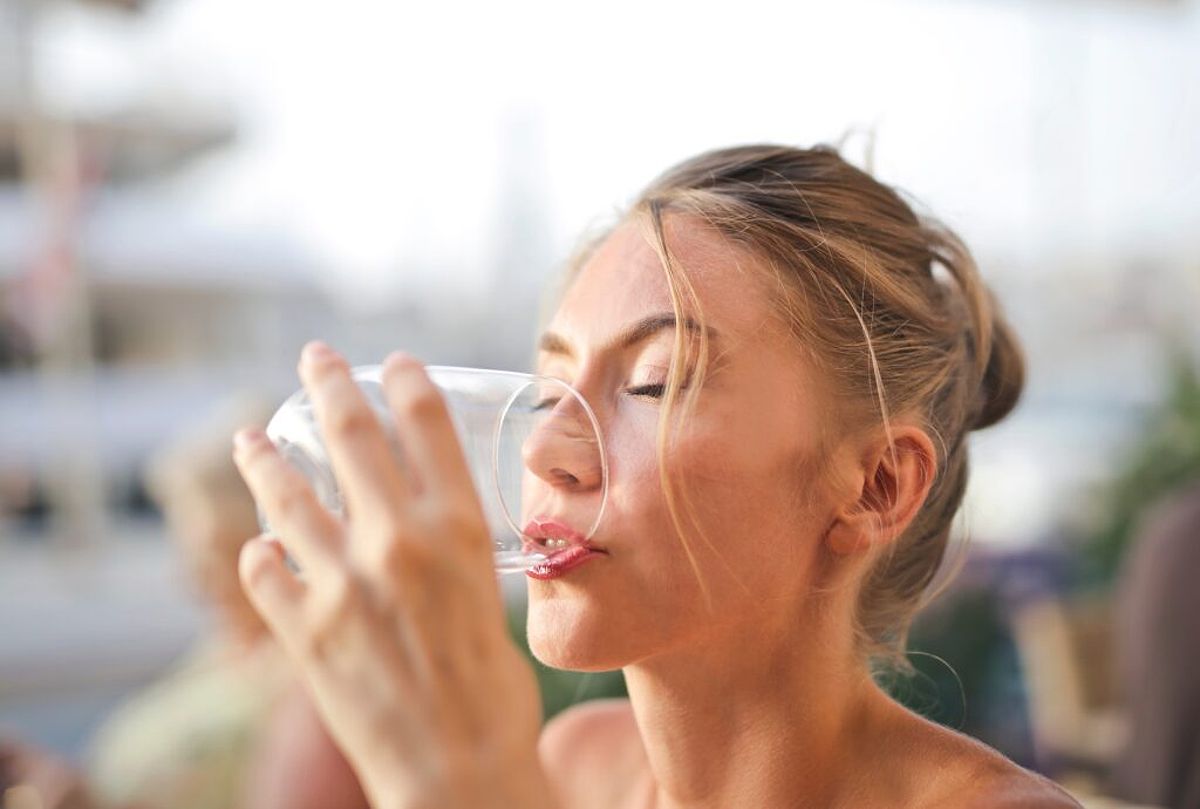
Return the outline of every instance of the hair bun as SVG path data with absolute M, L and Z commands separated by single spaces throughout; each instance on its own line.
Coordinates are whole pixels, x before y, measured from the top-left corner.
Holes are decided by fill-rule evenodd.
M 969 422 L 971 429 L 978 430 L 991 426 L 1003 419 L 1014 409 L 1022 394 L 1025 383 L 1025 362 L 1023 353 L 1013 331 L 1001 314 L 996 310 L 992 323 L 989 357 L 980 383 L 974 419 Z

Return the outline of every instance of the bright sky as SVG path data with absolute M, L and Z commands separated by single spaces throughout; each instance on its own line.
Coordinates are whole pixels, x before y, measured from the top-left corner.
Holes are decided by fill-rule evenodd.
M 1050 251 L 1179 250 L 1200 231 L 1200 16 L 1195 3 L 860 0 L 789 4 L 748 0 L 716 12 L 683 2 L 576 4 L 533 1 L 497 4 L 160 0 L 140 25 L 96 24 L 95 15 L 64 11 L 49 19 L 42 73 L 50 96 L 67 105 L 119 105 L 124 98 L 163 95 L 170 86 L 235 105 L 241 131 L 237 148 L 194 171 L 185 188 L 188 201 L 218 225 L 276 229 L 340 270 L 338 283 L 363 296 L 419 285 L 403 268 L 438 267 L 456 284 L 491 273 L 504 215 L 497 204 L 518 185 L 542 214 L 549 257 L 563 255 L 583 226 L 627 198 L 659 170 L 694 151 L 740 141 L 772 140 L 804 144 L 837 138 L 850 125 L 876 128 L 876 174 L 909 189 L 962 230 L 976 249 L 1024 265 Z

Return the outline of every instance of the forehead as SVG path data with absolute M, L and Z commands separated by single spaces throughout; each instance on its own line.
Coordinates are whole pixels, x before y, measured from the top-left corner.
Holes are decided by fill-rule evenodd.
M 593 253 L 571 283 L 549 327 L 573 343 L 587 345 L 603 343 L 624 326 L 647 316 L 673 312 L 670 290 L 662 263 L 648 239 L 648 232 L 635 221 L 626 221 L 616 228 Z M 747 336 L 767 322 L 769 310 L 754 257 L 726 241 L 718 233 L 694 219 L 674 215 L 665 221 L 667 241 L 677 262 L 693 286 L 707 323 L 727 338 Z

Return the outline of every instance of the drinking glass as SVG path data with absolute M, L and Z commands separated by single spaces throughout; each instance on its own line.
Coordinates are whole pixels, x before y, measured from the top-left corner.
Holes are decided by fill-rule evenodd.
M 568 384 L 552 377 L 497 370 L 444 366 L 426 366 L 427 373 L 443 395 L 487 522 L 498 573 L 521 572 L 545 560 L 556 544 L 569 541 L 555 537 L 555 532 L 569 533 L 573 543 L 589 540 L 599 526 L 607 500 L 608 468 L 599 421 L 582 395 Z M 305 476 L 323 506 L 342 517 L 346 510 L 308 394 L 302 389 L 288 398 L 268 423 L 266 433 L 284 457 Z M 351 372 L 381 423 L 393 454 L 403 469 L 407 461 L 383 392 L 381 365 L 355 367 Z M 271 530 L 260 512 L 264 533 Z

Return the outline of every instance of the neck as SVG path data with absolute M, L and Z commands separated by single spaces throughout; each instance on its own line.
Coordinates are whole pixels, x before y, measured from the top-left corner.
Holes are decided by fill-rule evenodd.
M 835 806 L 839 787 L 844 787 L 850 764 L 865 750 L 869 726 L 886 700 L 852 649 L 850 629 L 818 628 L 822 617 L 815 615 L 788 628 L 752 625 L 724 628 L 684 648 L 661 654 L 625 668 L 627 686 L 656 787 L 656 807 L 696 809 L 735 806 Z M 831 638 L 846 639 L 843 644 L 831 643 Z

